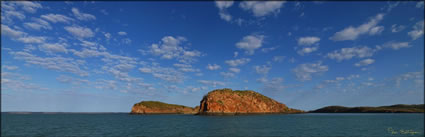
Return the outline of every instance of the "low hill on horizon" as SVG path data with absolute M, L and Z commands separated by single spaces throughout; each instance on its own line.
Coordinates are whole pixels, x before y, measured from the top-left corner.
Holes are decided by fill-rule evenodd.
M 398 104 L 394 105 L 386 106 L 370 107 L 366 106 L 356 107 L 333 106 L 329 106 L 318 109 L 317 110 L 309 111 L 309 113 L 424 113 L 424 104 L 414 104 L 410 105 L 404 104 Z

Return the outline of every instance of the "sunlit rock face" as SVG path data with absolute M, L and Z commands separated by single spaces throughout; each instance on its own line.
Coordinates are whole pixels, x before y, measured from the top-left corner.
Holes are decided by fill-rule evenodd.
M 301 113 L 304 111 L 289 108 L 284 104 L 278 102 L 261 94 L 254 91 L 237 91 L 239 90 L 233 91 L 230 89 L 219 89 L 210 92 L 201 100 L 200 105 L 199 114 L 210 115 L 231 114 L 229 115 L 238 114 L 256 114 L 279 113 Z

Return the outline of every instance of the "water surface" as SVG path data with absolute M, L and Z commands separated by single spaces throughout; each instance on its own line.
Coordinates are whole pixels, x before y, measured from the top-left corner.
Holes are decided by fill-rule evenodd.
M 345 113 L 333 114 L 316 113 L 304 114 L 276 115 L 258 115 L 236 116 L 207 116 L 185 115 L 140 115 L 118 114 L 10 114 L 2 113 L 1 120 L 1 135 L 4 136 L 424 136 L 424 114 L 349 114 Z

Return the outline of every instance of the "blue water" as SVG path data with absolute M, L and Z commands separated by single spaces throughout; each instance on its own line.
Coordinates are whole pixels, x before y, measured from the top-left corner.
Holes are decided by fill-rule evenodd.
M 206 116 L 184 115 L 140 115 L 118 114 L 8 114 L 2 113 L 1 118 L 1 135 L 4 136 L 424 136 L 424 114 L 302 114 L 280 115 L 259 115 L 237 116 Z M 400 130 L 416 132 L 414 133 L 400 132 Z

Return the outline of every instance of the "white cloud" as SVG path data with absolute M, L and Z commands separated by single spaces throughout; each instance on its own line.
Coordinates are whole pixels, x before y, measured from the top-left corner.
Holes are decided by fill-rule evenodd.
M 143 79 L 139 78 L 131 77 L 128 73 L 128 71 L 135 67 L 134 65 L 125 63 L 120 63 L 122 64 L 118 64 L 108 67 L 109 66 L 104 66 L 101 68 L 111 74 L 117 79 L 124 82 L 134 82 L 142 80 Z
M 20 67 L 14 66 L 2 65 L 2 68 L 9 70 L 16 70 Z
M 357 75 L 351 74 L 353 75 L 349 75 L 349 76 L 345 78 L 348 80 L 355 79 L 356 78 L 360 78 L 360 75 L 356 74 Z
M 402 48 L 407 48 L 412 46 L 407 42 L 398 42 L 390 41 L 392 42 L 388 42 L 383 45 L 383 47 L 388 48 L 390 48 L 394 50 L 398 50 Z
M 262 48 L 261 51 L 265 53 L 272 51 L 277 49 L 279 47 L 271 47 L 269 48 Z
M 7 10 L 9 11 L 5 11 L 3 16 L 5 16 L 5 18 L 11 19 L 11 17 L 15 17 L 21 20 L 25 19 L 26 17 L 23 13 L 15 11 Z
M 218 86 L 223 86 L 227 85 L 223 82 L 217 81 L 201 80 L 198 80 L 199 83 L 210 86 L 213 86 L 214 88 Z
M 139 68 L 139 72 L 140 71 L 144 73 L 151 73 L 152 71 L 152 69 L 150 68 Z
M 46 37 L 41 37 L 31 36 L 27 36 L 25 37 L 21 37 L 16 40 L 23 42 L 24 43 L 30 44 L 28 43 L 44 43 L 46 39 Z
M 65 23 L 69 23 L 75 19 L 73 19 L 64 15 L 58 14 L 47 14 L 45 15 L 41 15 L 41 19 L 42 18 L 54 23 L 60 22 Z
M 219 10 L 219 12 L 220 18 L 226 21 L 228 21 L 228 22 L 232 20 L 232 16 L 228 13 L 226 9 L 232 6 L 234 2 L 232 1 L 215 1 L 216 6 Z
M 269 70 L 270 72 L 271 67 L 269 66 L 263 65 L 261 66 L 254 66 L 254 68 L 256 72 L 256 73 L 265 75 L 268 74 Z
M 12 2 L 7 3 L 3 2 L 1 4 L 1 20 L 2 24 L 14 24 L 14 18 L 16 18 L 20 20 L 24 20 L 26 17 L 23 13 L 19 11 L 15 11 L 15 6 L 11 4 Z
M 374 35 L 377 34 L 383 30 L 383 27 L 381 26 L 377 26 L 378 23 L 383 19 L 384 15 L 384 14 L 381 13 L 370 19 L 369 22 L 363 24 L 357 27 L 350 26 L 340 31 L 335 33 L 330 39 L 336 41 L 354 40 L 356 39 L 361 35 L 369 33 L 370 35 Z
M 401 25 L 393 24 L 391 27 L 391 31 L 394 33 L 399 32 L 405 29 L 405 26 Z
M 223 11 L 220 11 L 219 14 L 220 18 L 226 21 L 230 22 L 232 20 L 232 16 L 228 13 Z
M 328 71 L 328 66 L 320 64 L 322 63 L 320 62 L 316 62 L 318 63 L 307 63 L 298 65 L 293 71 L 295 74 L 297 78 L 297 80 L 301 81 L 305 81 L 312 80 L 313 75 L 315 75 L 323 73 L 327 71 Z
M 409 83 L 415 83 L 417 87 L 418 86 L 424 86 L 424 71 L 422 70 L 423 71 L 413 72 L 409 72 L 402 74 L 398 76 L 394 79 L 396 87 L 400 87 L 403 81 L 412 81 Z
M 135 66 L 135 65 L 130 62 L 126 62 L 125 61 L 121 62 L 115 65 L 114 66 L 115 69 L 123 72 L 128 72 L 137 66 Z
M 233 77 L 236 75 L 234 73 L 228 72 L 220 72 L 220 76 L 221 75 L 227 78 Z
M 79 38 L 89 38 L 94 36 L 95 35 L 93 31 L 89 28 L 82 27 L 78 26 L 68 26 L 63 28 L 71 34 Z
M 206 87 L 198 87 L 188 86 L 183 89 L 183 94 L 191 93 L 198 92 L 202 90 L 206 90 L 208 88 Z
M 31 19 L 35 22 L 32 22 L 24 23 L 24 26 L 28 28 L 30 28 L 36 30 L 40 30 L 41 28 L 49 30 L 53 29 L 52 28 L 48 22 L 42 19 L 38 18 L 33 18 Z
M 238 52 L 234 52 L 234 58 L 236 58 L 237 57 L 239 53 Z
M 187 41 L 185 37 L 180 37 L 164 36 L 158 44 L 153 44 L 150 46 L 148 51 L 140 50 L 143 54 L 148 53 L 149 53 L 156 56 L 161 56 L 162 59 L 177 59 L 179 62 L 186 63 L 192 62 L 196 60 L 196 57 L 200 57 L 202 53 L 196 50 L 187 50 L 187 48 L 182 46 L 183 42 Z
M 413 26 L 413 30 L 409 32 L 408 33 L 409 36 L 414 40 L 418 39 L 420 37 L 424 34 L 424 20 L 418 22 Z
M 376 35 L 381 34 L 381 33 L 384 29 L 384 27 L 382 26 L 378 26 L 371 28 L 369 32 L 369 35 Z
M 87 21 L 91 20 L 95 20 L 97 18 L 93 15 L 85 13 L 81 13 L 77 8 L 72 8 L 73 15 L 78 19 L 81 20 Z
M 36 84 L 32 83 L 28 81 L 31 78 L 28 76 L 23 75 L 16 73 L 6 72 L 2 71 L 4 72 L 1 72 L 1 86 L 2 84 L 1 90 L 4 91 L 5 91 L 5 89 L 9 90 L 20 91 L 26 91 L 41 90 L 45 91 L 49 89 L 48 88 L 44 88 Z
M 145 73 L 151 74 L 156 78 L 158 78 L 166 81 L 175 83 L 179 83 L 183 81 L 185 77 L 181 72 L 176 70 L 173 68 L 162 67 L 158 65 L 155 65 L 151 66 L 145 66 L 139 69 L 140 72 Z
M 357 47 L 347 48 L 343 48 L 339 50 L 336 50 L 330 53 L 328 53 L 326 57 L 337 60 L 337 61 L 348 60 L 354 57 L 361 58 L 369 57 L 373 56 L 374 52 L 374 50 L 368 47 L 364 46 L 365 47 Z
M 229 72 L 230 71 L 234 73 L 239 73 L 240 71 L 240 69 L 238 68 L 229 68 Z
M 282 62 L 285 58 L 285 56 L 274 56 L 273 59 L 273 61 L 278 62 Z
M 81 45 L 85 47 L 93 47 L 97 45 L 98 44 L 94 42 L 90 42 L 88 41 L 82 40 L 81 43 L 82 41 Z
M 121 43 L 127 44 L 131 44 L 132 40 L 131 42 L 131 39 L 127 38 L 125 38 L 121 40 L 123 42 Z
M 11 28 L 6 25 L 1 24 L 1 34 L 7 36 L 11 37 L 12 38 L 16 38 L 21 37 L 21 36 L 26 34 L 27 33 L 17 30 L 15 30 Z
M 57 77 L 56 80 L 62 83 L 69 83 L 75 86 L 79 86 L 83 84 L 89 84 L 90 82 L 90 81 L 83 79 L 76 78 L 65 75 L 61 75 Z
M 68 72 L 76 74 L 80 76 L 87 76 L 90 74 L 86 71 L 81 69 L 85 62 L 81 60 L 76 60 L 72 58 L 66 58 L 57 56 L 55 57 L 44 57 L 46 58 L 41 57 L 25 52 L 17 51 L 19 52 L 11 52 L 10 54 L 14 56 L 14 59 L 21 60 L 25 61 L 28 64 L 38 65 L 42 67 L 47 69 L 54 70 L 62 72 Z
M 42 8 L 42 5 L 36 2 L 26 1 L 15 1 L 16 6 L 17 5 L 20 5 L 22 8 L 23 9 L 28 12 L 33 13 L 34 13 L 38 10 L 36 9 Z
M 424 1 L 419 1 L 418 3 L 417 1 L 416 8 L 423 8 L 424 6 Z
M 211 64 L 213 65 L 209 64 L 208 64 L 206 68 L 209 70 L 217 70 L 221 68 L 220 66 L 216 64 Z
M 123 35 L 128 35 L 126 34 L 128 33 L 122 31 L 118 32 L 118 35 L 125 36 Z
M 104 57 L 108 56 L 112 56 L 110 54 L 106 52 L 102 52 L 95 50 L 83 48 L 81 51 L 77 51 L 73 49 L 70 49 L 71 52 L 76 56 L 83 58 L 91 57 L 106 56 Z
M 262 77 L 264 78 L 257 79 L 258 82 L 263 83 L 262 91 L 265 92 L 281 92 L 286 88 L 283 84 L 282 86 L 283 78 L 278 77 L 270 79 L 270 80 L 266 78 Z
M 118 81 L 111 80 L 99 79 L 98 81 L 97 79 L 94 85 L 94 86 L 96 89 L 109 90 L 116 90 L 118 89 L 117 82 Z
M 47 39 L 46 37 L 32 36 L 28 36 L 27 33 L 17 30 L 15 30 L 7 26 L 2 24 L 1 27 L 1 34 L 7 36 L 11 37 L 12 39 L 17 40 L 24 43 L 28 44 L 33 43 L 45 43 L 43 42 Z
M 177 64 L 173 64 L 173 66 L 178 67 L 180 71 L 187 72 L 200 72 L 200 70 L 198 69 L 193 68 L 192 65 L 188 64 L 181 64 L 175 63 Z
M 110 39 L 111 38 L 111 34 L 109 33 L 104 33 L 105 38 Z
M 279 13 L 281 8 L 285 2 L 286 1 L 242 1 L 239 6 L 244 10 L 248 10 L 252 12 L 255 17 L 259 17 L 266 16 L 272 13 Z
M 246 50 L 246 53 L 250 55 L 254 54 L 254 51 L 262 46 L 264 36 L 262 35 L 249 35 L 244 37 L 243 38 L 243 39 L 237 43 L 236 42 L 236 47 L 240 49 Z
M 359 78 L 360 77 L 359 75 L 355 75 L 351 74 L 350 76 L 344 77 L 336 77 L 335 79 L 331 80 L 325 80 L 320 83 L 320 84 L 315 87 L 315 88 L 320 89 L 325 88 L 325 87 L 330 85 L 333 84 L 332 88 L 333 87 L 336 87 L 341 88 L 341 82 L 345 80 L 350 80 L 355 78 Z
M 336 77 L 336 80 L 340 81 L 346 79 L 343 77 Z
M 103 9 L 99 11 L 105 15 L 109 15 L 109 13 L 104 9 Z
M 320 38 L 318 37 L 302 37 L 298 39 L 298 45 L 302 45 L 307 46 L 312 45 L 320 41 Z
M 28 52 L 29 52 L 33 51 L 37 49 L 35 46 L 31 45 L 25 45 L 24 49 L 22 50 Z
M 49 54 L 53 54 L 58 52 L 67 53 L 68 51 L 65 46 L 67 45 L 63 43 L 54 43 L 52 44 L 48 43 L 44 43 L 46 44 L 39 45 L 39 47 L 40 51 L 41 51 L 45 52 Z
M 373 59 L 365 59 L 357 63 L 355 63 L 356 68 L 357 67 L 366 66 L 374 63 L 376 61 Z
M 232 1 L 215 1 L 216 7 L 220 9 L 218 10 L 223 10 L 228 8 L 232 6 L 234 2 Z
M 316 47 L 304 47 L 300 50 L 297 51 L 298 54 L 304 56 L 302 55 L 308 54 L 317 50 L 318 50 L 318 49 L 317 45 Z
M 240 59 L 230 60 L 226 60 L 225 63 L 233 67 L 235 67 L 246 64 L 246 63 L 250 62 L 250 59 L 248 58 L 242 58 Z
M 1 4 L 1 9 L 4 10 L 15 10 L 15 8 L 13 4 L 13 3 L 2 1 Z

